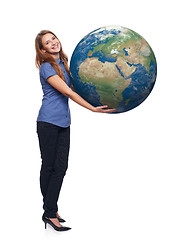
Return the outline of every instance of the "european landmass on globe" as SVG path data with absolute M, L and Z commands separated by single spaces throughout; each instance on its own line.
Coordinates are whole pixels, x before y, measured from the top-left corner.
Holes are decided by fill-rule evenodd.
M 151 48 L 144 38 L 137 33 L 127 28 L 115 26 L 108 26 L 95 30 L 84 37 L 77 45 L 72 55 L 70 63 L 70 70 L 73 86 L 76 92 L 82 96 L 83 98 L 94 106 L 106 105 L 110 108 L 116 108 L 116 113 L 125 112 L 136 107 L 146 99 L 152 90 L 156 80 L 157 68 L 156 60 L 153 52 Z

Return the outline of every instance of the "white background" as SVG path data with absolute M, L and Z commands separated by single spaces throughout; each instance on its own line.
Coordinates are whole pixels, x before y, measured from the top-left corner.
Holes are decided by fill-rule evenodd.
M 0 236 L 4 239 L 66 239 L 83 240 L 87 239 L 142 240 L 170 240 L 169 226 L 170 222 L 170 167 L 169 138 L 170 134 L 169 99 L 170 88 L 169 69 L 169 40 L 170 36 L 169 27 L 169 8 L 168 1 L 137 0 L 120 1 L 106 0 L 102 1 L 94 0 L 79 1 L 75 0 L 69 1 L 31 1 L 11 0 L 2 2 L 0 16 L 1 32 L 0 36 L 1 82 L 1 92 L 0 96 L 1 114 L 0 135 L 1 139 L 0 184 Z M 42 212 L 42 198 L 39 186 L 39 173 L 41 162 L 38 141 L 36 133 L 36 119 L 41 104 L 42 94 L 38 71 L 35 67 L 35 52 L 34 43 L 36 35 L 40 30 L 48 29 L 56 33 L 70 59 L 73 51 L 80 40 L 88 33 L 98 28 L 109 25 L 117 25 L 127 27 L 142 35 L 152 48 L 156 56 L 158 68 L 157 78 L 155 86 L 149 97 L 138 107 L 126 113 L 109 115 L 93 113 L 70 101 L 70 105 L 72 117 L 71 134 L 71 145 L 69 163 L 69 168 L 65 177 L 59 201 L 59 214 L 68 221 L 64 225 L 72 227 L 71 231 L 60 233 L 53 230 L 50 225 L 46 231 L 41 218 Z

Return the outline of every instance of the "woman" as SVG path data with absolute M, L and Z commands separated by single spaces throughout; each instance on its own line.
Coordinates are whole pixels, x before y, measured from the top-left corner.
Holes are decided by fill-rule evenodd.
M 70 140 L 70 125 L 71 121 L 70 116 L 70 111 L 68 103 L 68 97 L 80 105 L 94 112 L 110 113 L 116 110 L 114 109 L 106 109 L 108 106 L 103 106 L 95 107 L 87 102 L 71 89 L 70 74 L 69 75 L 68 59 L 64 52 L 63 52 L 61 43 L 54 33 L 47 30 L 43 30 L 37 35 L 35 40 L 36 56 L 36 65 L 40 73 L 40 79 L 44 95 L 43 96 L 42 105 L 39 112 L 37 120 L 37 131 L 42 161 L 40 176 L 40 186 L 43 197 L 43 203 L 44 213 L 42 219 L 45 223 L 45 229 L 48 222 L 56 231 L 65 231 L 72 228 L 62 226 L 60 223 L 66 221 L 60 217 L 58 213 L 58 206 L 57 204 L 61 187 L 68 165 L 68 160 Z

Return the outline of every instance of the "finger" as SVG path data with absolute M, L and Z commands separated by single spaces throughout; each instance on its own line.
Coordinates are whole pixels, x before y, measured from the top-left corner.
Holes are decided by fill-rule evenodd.
M 97 108 L 99 109 L 103 109 L 109 107 L 106 105 L 102 106 L 98 106 Z
M 100 107 L 104 108 L 107 108 L 109 106 L 107 105 L 105 105 Z
M 116 109 L 108 109 L 104 111 L 107 113 L 112 112 L 116 112 Z

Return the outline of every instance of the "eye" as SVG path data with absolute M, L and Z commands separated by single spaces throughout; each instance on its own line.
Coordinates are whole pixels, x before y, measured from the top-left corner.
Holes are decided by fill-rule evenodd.
M 52 39 L 53 40 L 57 37 L 53 36 Z
M 47 41 L 46 44 L 47 46 L 49 43 L 49 41 Z

